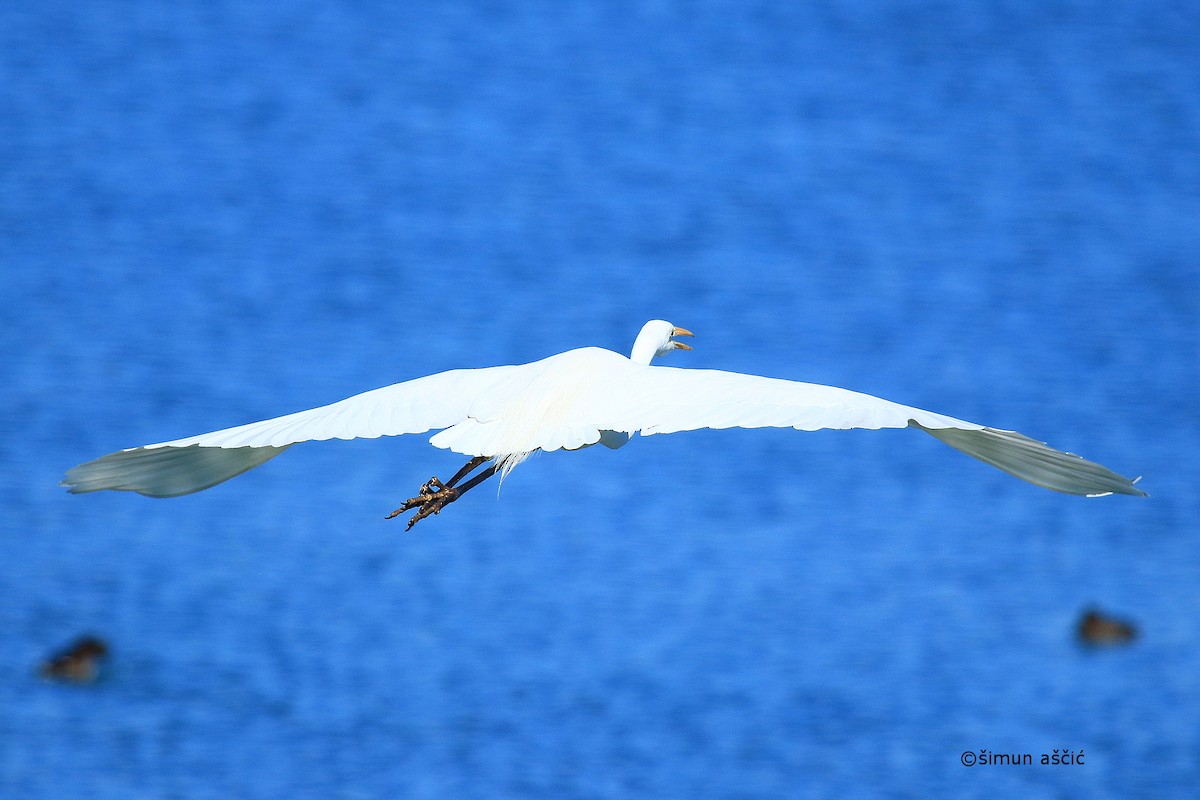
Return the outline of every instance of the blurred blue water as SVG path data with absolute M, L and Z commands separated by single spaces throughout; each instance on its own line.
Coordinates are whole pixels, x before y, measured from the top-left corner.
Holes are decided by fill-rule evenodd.
M 1199 779 L 1198 586 L 1200 307 L 1200 15 L 1193 7 L 1135 2 L 784 3 L 627 3 L 8 3 L 0 15 L 0 364 L 0 502 L 7 524 L 0 555 L 0 795 L 15 797 L 663 797 L 1190 797 Z M 1078 500 L 1029 487 L 912 432 L 708 432 L 640 440 L 622 451 L 544 456 L 407 535 L 381 517 L 430 474 L 453 472 L 459 459 L 414 438 L 307 446 L 213 491 L 165 502 L 124 495 L 70 497 L 55 485 L 66 467 L 113 450 L 273 416 L 442 369 L 524 361 L 589 343 L 626 351 L 641 322 L 660 316 L 697 331 L 696 349 L 674 362 L 837 384 L 1033 435 L 1144 478 L 1152 499 Z M 115 651 L 110 675 L 90 689 L 41 683 L 32 668 L 50 650 L 84 630 L 107 636 Z M 1137 619 L 1144 635 L 1129 649 L 1087 652 L 1071 641 L 1073 620 L 1091 602 Z M 1084 767 L 961 767 L 960 752 L 1086 750 Z

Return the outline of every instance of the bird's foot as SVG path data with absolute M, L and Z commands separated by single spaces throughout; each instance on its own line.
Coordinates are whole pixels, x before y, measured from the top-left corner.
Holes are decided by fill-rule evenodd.
M 433 477 L 420 487 L 418 496 L 409 499 L 399 508 L 388 515 L 384 519 L 391 519 L 409 510 L 417 509 L 417 513 L 409 520 L 406 531 L 411 529 L 417 522 L 431 515 L 436 515 L 447 505 L 457 499 L 460 493 L 458 489 L 445 485 L 437 477 Z

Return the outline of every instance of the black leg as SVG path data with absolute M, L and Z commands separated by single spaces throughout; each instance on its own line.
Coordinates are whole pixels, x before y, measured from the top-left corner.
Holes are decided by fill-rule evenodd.
M 471 459 L 450 479 L 444 485 L 450 487 L 456 486 L 459 481 L 476 468 L 490 459 L 485 456 L 476 456 Z
M 494 464 L 472 478 L 456 490 L 459 497 L 460 496 L 476 486 L 482 483 L 496 473 L 499 466 Z M 448 486 L 454 485 L 452 481 Z

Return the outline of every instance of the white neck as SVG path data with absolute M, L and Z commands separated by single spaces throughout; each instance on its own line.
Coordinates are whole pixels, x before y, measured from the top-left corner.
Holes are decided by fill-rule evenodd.
M 656 354 L 657 350 L 656 346 L 652 343 L 644 340 L 640 337 L 636 340 L 630 355 L 630 360 L 635 363 L 645 365 L 649 365 Z

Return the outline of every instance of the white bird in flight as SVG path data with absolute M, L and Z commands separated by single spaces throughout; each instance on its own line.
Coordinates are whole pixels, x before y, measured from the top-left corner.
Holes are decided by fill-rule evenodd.
M 1070 494 L 1098 497 L 1115 493 L 1145 497 L 1132 481 L 1100 465 L 1013 432 L 992 428 L 840 388 L 724 371 L 651 366 L 652 359 L 689 346 L 675 338 L 694 334 L 664 320 L 651 320 L 642 327 L 629 357 L 596 346 L 574 349 L 528 364 L 448 371 L 373 390 L 325 406 L 215 432 L 123 450 L 69 469 L 62 484 L 74 493 L 108 490 L 132 491 L 152 497 L 173 497 L 201 491 L 267 462 L 292 445 L 313 440 L 372 438 L 441 429 L 430 440 L 433 445 L 472 457 L 448 482 L 432 478 L 387 519 L 416 508 L 407 528 L 441 509 L 498 471 L 502 477 L 535 451 L 575 450 L 599 443 L 615 450 L 627 443 L 635 431 L 647 435 L 705 428 L 789 427 L 799 430 L 914 427 L 967 454 L 1038 486 Z M 490 460 L 491 464 L 461 485 L 463 478 Z

